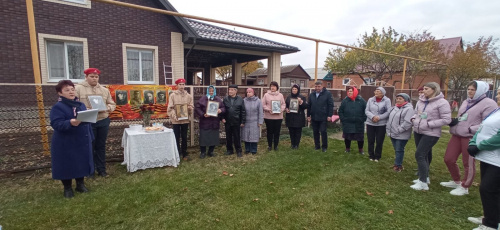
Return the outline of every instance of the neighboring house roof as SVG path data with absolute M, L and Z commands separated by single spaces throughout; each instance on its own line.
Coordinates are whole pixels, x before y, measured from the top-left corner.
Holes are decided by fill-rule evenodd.
M 203 44 L 215 46 L 228 47 L 229 44 L 233 48 L 237 48 L 270 52 L 278 52 L 285 54 L 294 53 L 300 51 L 297 47 L 292 46 L 257 37 L 243 33 L 202 22 L 191 19 L 182 18 L 182 17 L 173 16 L 174 20 L 183 30 L 188 36 L 183 39 L 187 42 L 191 43 L 188 38 L 196 39 L 196 44 Z M 166 10 L 178 12 L 167 0 L 157 0 Z
M 328 81 L 332 81 L 333 79 L 333 73 L 329 72 L 323 77 L 323 80 Z
M 293 71 L 297 68 L 301 68 L 305 74 L 309 76 L 309 74 L 298 64 L 294 64 L 296 65 L 289 65 L 281 66 L 280 71 L 281 75 L 290 73 Z M 266 76 L 268 75 L 267 68 L 258 68 L 258 69 L 248 75 L 248 77 L 259 77 Z M 296 76 L 299 77 L 304 77 L 302 76 Z
M 323 69 L 324 68 L 318 68 L 318 79 L 322 79 L 323 78 L 329 73 L 328 71 Z M 309 75 L 311 78 L 311 80 L 313 80 L 315 75 L 315 68 L 306 68 L 308 69 L 304 69 Z
M 443 49 L 444 54 L 448 56 L 451 56 L 453 52 L 457 50 L 458 49 L 463 50 L 463 44 L 462 37 L 456 37 L 452 38 L 448 38 L 440 39 L 436 40 Z

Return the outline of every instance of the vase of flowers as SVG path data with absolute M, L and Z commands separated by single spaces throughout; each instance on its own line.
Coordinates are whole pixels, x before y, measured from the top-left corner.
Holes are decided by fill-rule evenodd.
M 150 127 L 151 115 L 154 114 L 154 110 L 155 108 L 153 104 L 144 104 L 140 106 L 140 114 L 142 115 L 143 121 L 143 127 Z

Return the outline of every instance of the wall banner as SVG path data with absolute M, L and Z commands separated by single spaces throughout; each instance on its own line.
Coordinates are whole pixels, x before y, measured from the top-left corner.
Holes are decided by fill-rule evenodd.
M 167 112 L 168 100 L 169 96 L 176 87 L 177 86 L 149 85 L 108 85 L 111 95 L 117 106 L 115 110 L 109 116 L 111 120 L 119 120 L 142 119 L 141 110 L 141 105 L 150 105 L 154 106 L 154 112 L 151 117 L 152 119 L 159 118 L 168 118 Z

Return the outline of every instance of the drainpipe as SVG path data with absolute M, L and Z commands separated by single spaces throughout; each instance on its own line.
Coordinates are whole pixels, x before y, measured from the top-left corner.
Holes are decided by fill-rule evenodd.
M 194 42 L 193 41 L 193 46 L 189 49 L 188 53 L 185 55 L 184 62 L 184 75 L 186 79 L 187 77 L 187 59 L 193 49 L 196 45 L 196 38 L 193 38 Z M 193 79 L 193 86 L 195 82 L 194 81 Z

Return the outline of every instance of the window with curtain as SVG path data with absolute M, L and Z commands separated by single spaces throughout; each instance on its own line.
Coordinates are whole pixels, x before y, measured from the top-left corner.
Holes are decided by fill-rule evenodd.
M 83 72 L 84 70 L 83 43 L 79 42 L 53 41 L 46 41 L 47 52 L 47 56 L 49 77 L 50 80 L 58 80 L 67 79 L 71 80 L 84 79 L 85 76 Z
M 154 52 L 151 50 L 127 49 L 127 65 L 128 81 L 134 83 L 134 82 L 139 83 L 147 83 L 149 84 L 154 83 Z

